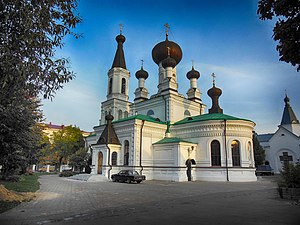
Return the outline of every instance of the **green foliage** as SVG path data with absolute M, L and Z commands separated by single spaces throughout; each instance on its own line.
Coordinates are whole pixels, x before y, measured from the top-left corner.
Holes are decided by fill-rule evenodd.
M 39 190 L 40 184 L 38 181 L 38 177 L 40 177 L 36 174 L 31 175 L 23 174 L 24 175 L 20 176 L 20 180 L 17 182 L 7 182 L 1 181 L 0 184 L 3 184 L 5 187 L 6 188 L 13 191 L 22 192 L 37 192 L 35 191 Z
M 55 58 L 55 49 L 63 47 L 63 39 L 66 35 L 79 36 L 72 31 L 81 20 L 79 16 L 75 11 L 77 6 L 77 0 L 50 0 L 46 1 L 32 0 L 1 0 L 0 5 L 0 97 L 0 165 L 2 165 L 2 178 L 4 178 L 18 172 L 24 172 L 27 165 L 36 160 L 35 153 L 39 145 L 40 135 L 35 133 L 35 124 L 41 121 L 42 115 L 39 103 L 38 96 L 42 95 L 46 98 L 52 98 L 56 91 L 63 87 L 63 84 L 69 81 L 74 77 L 74 73 L 69 69 L 69 60 L 62 58 Z
M 75 170 L 79 170 L 80 171 L 88 164 L 89 154 L 87 153 L 87 149 L 83 148 L 80 148 L 80 149 L 70 156 L 69 163 L 71 166 L 75 167 Z
M 72 155 L 73 155 L 82 148 L 84 148 L 84 139 L 82 135 L 81 130 L 77 127 L 70 126 L 66 126 L 66 127 L 59 131 L 54 133 L 53 145 L 53 149 L 55 153 L 57 156 L 57 162 L 59 166 L 60 166 L 63 160 L 64 160 L 68 161 Z
M 290 63 L 297 68 L 297 71 L 300 71 L 300 53 L 299 55 L 300 47 L 300 37 L 299 33 L 300 15 L 300 0 L 260 0 L 258 4 L 258 12 L 260 20 L 271 20 L 276 19 L 277 21 L 273 30 L 273 40 L 278 41 L 277 50 L 279 52 L 280 60 L 285 62 Z
M 289 163 L 288 165 L 283 167 L 283 171 L 281 173 L 282 180 L 279 182 L 279 186 L 283 187 L 294 188 L 300 188 L 300 165 L 299 163 L 295 165 L 293 163 Z
M 259 139 L 258 141 L 257 135 L 255 132 L 253 135 L 253 142 L 254 156 L 255 164 L 256 166 L 263 165 L 265 160 L 265 151 L 260 144 Z

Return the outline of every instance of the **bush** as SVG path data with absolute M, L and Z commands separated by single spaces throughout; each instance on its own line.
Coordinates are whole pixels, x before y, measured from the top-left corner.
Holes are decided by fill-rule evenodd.
M 12 182 L 16 182 L 20 181 L 20 176 L 18 175 L 9 175 L 11 176 L 7 176 L 5 179 L 5 181 Z
M 291 163 L 287 166 L 284 166 L 283 170 L 281 173 L 281 179 L 278 184 L 280 186 L 278 187 L 296 188 L 300 188 L 300 165 L 299 163 L 295 165 Z
M 76 174 L 76 172 L 70 171 L 64 171 L 60 173 L 59 176 L 60 177 L 68 177 L 72 176 Z

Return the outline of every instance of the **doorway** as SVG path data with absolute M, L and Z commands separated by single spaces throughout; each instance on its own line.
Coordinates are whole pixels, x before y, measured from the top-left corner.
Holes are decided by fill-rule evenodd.
M 103 160 L 103 156 L 102 152 L 99 152 L 98 157 L 98 171 L 97 169 L 98 173 L 98 174 L 102 174 L 102 170 Z

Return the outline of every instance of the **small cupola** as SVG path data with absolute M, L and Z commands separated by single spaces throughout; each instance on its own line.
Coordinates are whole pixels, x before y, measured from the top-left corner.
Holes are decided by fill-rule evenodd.
M 223 109 L 220 108 L 219 103 L 219 98 L 222 94 L 222 90 L 216 87 L 215 84 L 215 77 L 216 77 L 214 73 L 212 74 L 213 80 L 213 87 L 207 91 L 207 93 L 212 100 L 212 106 L 210 110 L 209 108 L 209 114 L 216 113 L 223 113 Z

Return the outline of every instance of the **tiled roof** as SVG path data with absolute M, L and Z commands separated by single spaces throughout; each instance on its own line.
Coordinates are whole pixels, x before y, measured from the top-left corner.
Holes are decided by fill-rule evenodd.
M 262 135 L 257 135 L 257 137 L 260 143 L 261 142 L 267 142 L 271 139 L 274 134 L 260 134 Z

